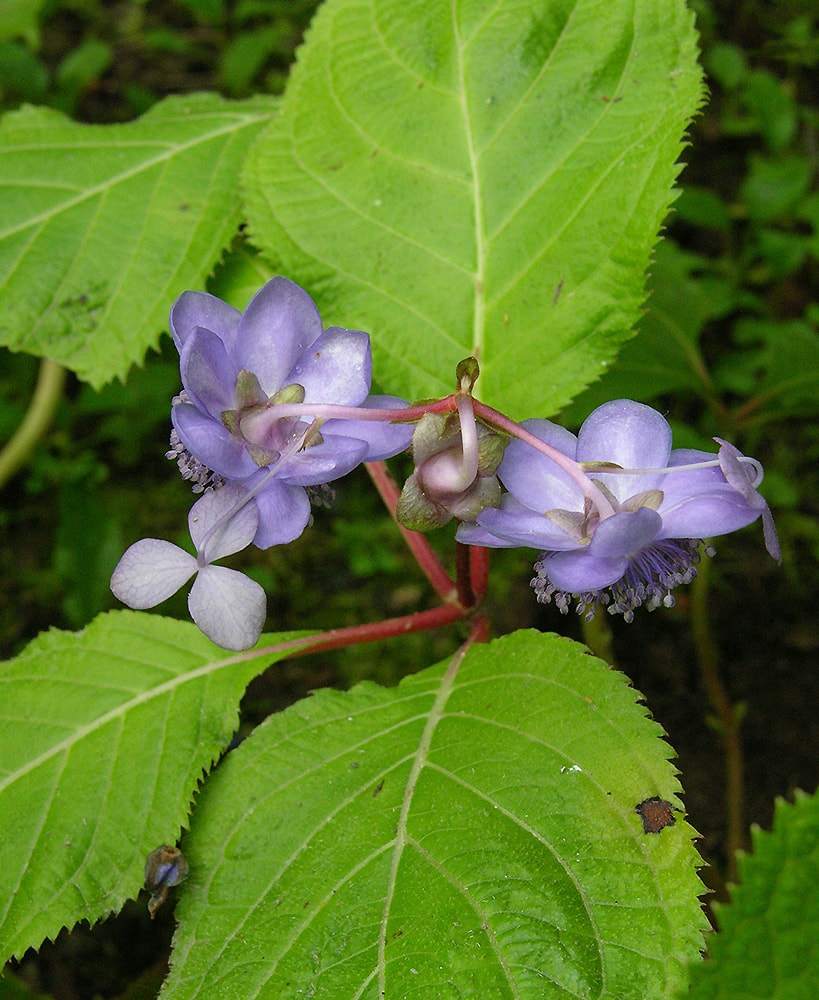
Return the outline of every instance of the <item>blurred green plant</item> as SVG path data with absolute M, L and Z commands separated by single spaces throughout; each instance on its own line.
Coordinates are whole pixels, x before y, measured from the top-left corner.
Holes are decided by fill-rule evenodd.
M 139 116 L 164 95 L 204 89 L 220 90 L 225 96 L 238 97 L 282 91 L 294 53 L 319 0 L 159 0 L 126 0 L 115 4 L 97 0 L 4 0 L 0 6 L 0 110 L 8 110 L 27 102 L 53 106 L 81 120 L 99 122 L 124 121 Z

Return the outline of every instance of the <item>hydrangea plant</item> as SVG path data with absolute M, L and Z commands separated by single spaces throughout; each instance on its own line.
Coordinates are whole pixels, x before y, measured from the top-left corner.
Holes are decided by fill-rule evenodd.
M 257 584 L 235 571 L 209 564 L 253 542 L 262 549 L 298 537 L 309 522 L 308 488 L 344 475 L 361 462 L 394 455 L 407 447 L 411 422 L 418 422 L 411 441 L 416 466 L 394 511 L 400 524 L 427 531 L 457 517 L 460 543 L 488 547 L 525 546 L 542 550 L 532 584 L 539 601 L 554 601 L 565 614 L 574 596 L 578 611 L 592 617 L 600 604 L 632 621 L 636 607 L 673 606 L 672 589 L 694 579 L 703 539 L 732 532 L 764 516 L 770 555 L 781 558 L 769 508 L 757 490 L 763 474 L 760 464 L 719 438 L 720 454 L 671 448 L 671 428 L 659 412 L 641 403 L 623 399 L 602 405 L 587 418 L 577 435 L 550 421 L 534 419 L 518 424 L 471 400 L 480 367 L 473 357 L 458 365 L 459 391 L 448 398 L 410 408 L 398 399 L 370 398 L 370 340 L 365 333 L 334 329 L 323 332 L 315 305 L 301 289 L 282 278 L 273 278 L 256 294 L 243 315 L 210 294 L 184 292 L 171 309 L 170 324 L 179 352 L 183 392 L 173 400 L 173 450 L 183 476 L 206 493 L 191 510 L 190 529 L 197 551 L 196 559 L 169 543 L 147 538 L 131 547 L 113 572 L 112 589 L 130 608 L 145 609 L 160 603 L 199 570 L 189 601 L 192 617 L 208 637 L 229 649 L 247 649 L 257 642 L 264 622 L 264 599 Z

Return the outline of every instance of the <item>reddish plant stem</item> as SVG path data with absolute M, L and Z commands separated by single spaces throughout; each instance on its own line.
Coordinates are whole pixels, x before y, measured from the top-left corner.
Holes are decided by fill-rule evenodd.
M 458 601 L 463 607 L 474 607 L 476 602 L 471 579 L 471 561 L 467 546 L 456 542 L 456 577 Z
M 489 622 L 486 616 L 482 614 L 478 614 L 473 617 L 471 623 L 469 641 L 472 642 L 485 643 L 489 641 L 490 635 L 490 627 Z
M 466 617 L 470 610 L 454 603 L 449 603 L 429 610 L 382 621 L 329 630 L 315 635 L 298 638 L 274 645 L 265 650 L 253 650 L 253 656 L 266 652 L 290 651 L 293 657 L 373 641 L 377 641 L 450 624 Z
M 470 567 L 470 577 L 475 603 L 480 603 L 487 593 L 490 562 L 490 549 L 479 546 L 465 546 L 469 549 Z
M 422 571 L 442 600 L 447 604 L 451 604 L 458 599 L 458 590 L 455 583 L 446 571 L 424 535 L 406 528 L 395 521 L 404 539 Z M 370 476 L 392 517 L 395 518 L 396 507 L 400 494 L 397 485 L 383 461 L 364 463 Z

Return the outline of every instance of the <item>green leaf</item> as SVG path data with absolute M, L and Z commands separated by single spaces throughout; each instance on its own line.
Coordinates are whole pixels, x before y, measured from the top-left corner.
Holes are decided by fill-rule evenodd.
M 269 99 L 233 104 L 210 94 L 164 100 L 137 122 L 122 125 L 92 126 L 77 124 L 45 108 L 27 108 L 7 116 L 0 125 L 0 194 L 4 207 L 0 239 L 0 343 L 56 360 L 96 386 L 121 376 L 157 342 L 174 298 L 187 288 L 201 286 L 235 233 L 240 217 L 236 178 L 249 144 L 269 119 L 273 105 Z
M 723 42 L 719 42 L 711 46 L 704 56 L 704 61 L 708 71 L 722 87 L 729 91 L 738 89 L 747 79 L 749 71 L 746 55 L 742 49 L 735 45 Z
M 229 654 L 213 645 L 191 624 L 125 610 L 101 616 L 80 634 L 53 630 L 39 636 L 17 658 L 0 665 L 0 814 L 13 836 L 4 837 L 0 884 L 0 956 L 18 955 L 81 919 L 92 922 L 117 909 L 140 890 L 146 853 L 163 843 L 174 843 L 187 819 L 198 783 L 228 743 L 237 725 L 239 700 L 249 679 L 281 656 L 270 654 Z
M 785 415 L 795 416 L 816 414 L 819 397 L 819 334 L 811 324 L 798 320 L 784 321 L 743 317 L 735 326 L 735 341 L 750 348 L 745 352 L 734 352 L 728 361 L 716 371 L 715 377 L 721 387 L 755 397 L 758 416 L 780 419 Z
M 96 38 L 87 38 L 67 54 L 61 62 L 55 74 L 55 82 L 60 90 L 71 97 L 72 103 L 79 92 L 103 74 L 110 66 L 114 58 L 114 50 L 110 45 Z
M 288 26 L 280 24 L 245 32 L 241 32 L 234 36 L 221 53 L 219 63 L 220 79 L 226 90 L 232 94 L 241 94 L 249 89 L 255 77 L 260 73 L 269 57 L 278 48 L 283 36 L 288 35 Z
M 777 800 L 772 833 L 753 829 L 753 854 L 739 858 L 740 884 L 731 890 L 732 905 L 715 905 L 720 931 L 710 938 L 709 960 L 692 970 L 691 1000 L 809 1000 L 819 994 L 819 892 L 819 798 L 797 791 L 793 805 Z
M 616 363 L 600 381 L 589 387 L 561 416 L 569 423 L 580 423 L 597 406 L 610 399 L 627 398 L 649 402 L 665 392 L 693 393 L 706 398 L 713 393 L 710 375 L 699 348 L 699 339 L 707 322 L 729 312 L 735 303 L 731 284 L 725 279 L 708 273 L 709 262 L 700 256 L 684 252 L 670 240 L 664 240 L 656 249 L 649 282 L 650 294 L 647 311 L 640 324 L 636 337 L 624 345 Z
M 274 275 L 264 257 L 242 240 L 237 240 L 217 267 L 208 284 L 208 291 L 238 308 L 243 310 L 260 287 Z
M 462 652 L 387 691 L 368 682 L 345 694 L 326 690 L 270 719 L 224 761 L 203 790 L 185 850 L 192 870 L 178 898 L 175 952 L 163 999 L 246 997 L 436 997 L 524 998 L 589 997 L 624 1000 L 666 997 L 685 977 L 685 962 L 698 953 L 703 925 L 691 828 L 681 819 L 658 834 L 645 834 L 635 804 L 654 794 L 674 800 L 679 789 L 667 744 L 624 678 L 568 639 L 528 631 Z
M 749 158 L 750 168 L 749 173 L 743 185 L 743 196 L 747 204 L 748 213 L 753 220 L 762 223 L 769 222 L 794 212 L 800 200 L 809 193 L 813 169 L 811 161 L 806 156 L 788 155 L 775 160 L 753 153 Z
M 4 102 L 8 103 L 17 96 L 29 101 L 41 100 L 47 89 L 49 81 L 49 73 L 45 66 L 27 46 L 18 42 L 0 41 L 0 89 Z
M 39 14 L 45 0 L 0 0 L 0 40 L 4 40 L 22 37 L 32 49 L 38 48 L 40 40 L 39 29 Z
M 35 994 L 22 980 L 6 969 L 0 972 L 0 1000 L 34 1000 L 43 994 Z
M 481 363 L 480 398 L 519 417 L 552 414 L 610 361 L 638 318 L 650 249 L 669 204 L 682 133 L 702 96 L 692 15 L 679 0 L 589 0 L 444 4 L 415 0 L 329 0 L 320 8 L 290 79 L 281 114 L 252 150 L 244 176 L 253 237 L 276 263 L 316 294 L 326 320 L 371 331 L 378 379 L 392 391 L 413 399 L 451 392 L 457 362 L 473 354 Z
M 724 232 L 730 231 L 731 225 L 731 217 L 728 207 L 717 193 L 708 188 L 697 185 L 685 185 L 674 205 L 674 213 L 677 218 L 692 225 Z
M 780 80 L 767 71 L 757 70 L 750 74 L 746 82 L 743 97 L 751 113 L 758 122 L 760 132 L 771 150 L 781 152 L 791 144 L 796 136 L 799 123 L 799 108 L 797 102 Z

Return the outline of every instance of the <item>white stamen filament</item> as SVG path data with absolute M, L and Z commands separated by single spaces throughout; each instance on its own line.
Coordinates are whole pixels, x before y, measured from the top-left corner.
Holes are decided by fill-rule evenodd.
M 712 460 L 671 467 L 657 468 L 639 468 L 635 469 L 609 465 L 603 462 L 586 462 L 580 464 L 585 471 L 598 474 L 625 475 L 664 475 L 716 467 L 720 466 L 719 460 L 715 458 Z M 752 467 L 753 473 L 752 485 L 755 487 L 761 483 L 763 476 L 762 466 L 756 459 L 746 456 L 742 456 L 737 460 Z

